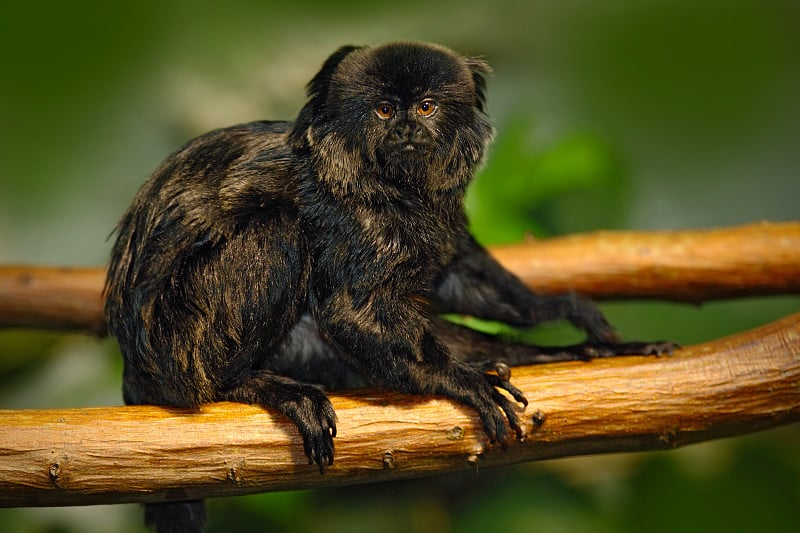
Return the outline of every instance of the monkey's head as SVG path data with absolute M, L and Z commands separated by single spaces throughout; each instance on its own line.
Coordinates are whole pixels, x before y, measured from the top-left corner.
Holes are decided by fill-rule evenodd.
M 405 42 L 388 44 L 374 48 L 348 46 L 340 49 L 327 59 L 320 71 L 308 85 L 309 100 L 300 113 L 290 136 L 291 146 L 312 164 L 319 179 L 333 191 L 343 194 L 368 194 L 379 189 L 385 192 L 387 186 L 436 194 L 456 189 L 463 190 L 481 159 L 494 130 L 484 114 L 487 64 L 477 59 L 460 56 L 445 48 L 431 44 Z

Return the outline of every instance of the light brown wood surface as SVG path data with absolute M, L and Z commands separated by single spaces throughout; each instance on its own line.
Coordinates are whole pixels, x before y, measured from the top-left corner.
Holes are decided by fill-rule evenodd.
M 474 412 L 449 401 L 363 391 L 331 396 L 339 418 L 335 464 L 322 474 L 305 460 L 299 434 L 290 422 L 259 407 L 228 403 L 208 405 L 195 412 L 147 406 L 81 409 L 0 411 L 0 506 L 82 505 L 103 503 L 146 502 L 240 494 L 262 491 L 349 484 L 399 478 L 581 454 L 664 449 L 699 441 L 738 435 L 800 420 L 800 314 L 729 338 L 682 349 L 669 357 L 628 357 L 513 369 L 512 380 L 531 401 L 523 415 L 526 439 L 503 448 L 488 444 Z
M 447 401 L 367 391 L 331 395 L 339 418 L 335 463 L 323 474 L 306 463 L 297 429 L 285 419 L 259 407 L 236 404 L 210 404 L 195 412 L 148 406 L 45 410 L 0 410 L 0 506 L 38 506 L 160 501 L 375 481 L 582 454 L 664 449 L 699 441 L 727 437 L 800 421 L 800 313 L 749 332 L 680 350 L 670 357 L 629 357 L 513 369 L 512 381 L 531 401 L 523 415 L 526 438 L 505 448 L 488 445 L 474 411 Z M 492 249 L 497 258 L 537 291 L 554 293 L 571 290 L 597 298 L 651 298 L 692 302 L 764 294 L 800 294 L 800 223 L 764 223 L 734 228 L 651 233 L 601 232 Z M 103 268 L 0 267 L 0 326 L 77 330 L 103 335 L 102 296 Z
M 772 294 L 800 294 L 800 223 L 773 223 L 764 222 L 744 226 L 712 229 L 651 232 L 594 232 L 495 248 L 491 251 L 503 265 L 521 278 L 530 286 L 544 292 L 556 293 L 573 291 L 598 299 L 652 299 L 694 303 L 717 299 Z

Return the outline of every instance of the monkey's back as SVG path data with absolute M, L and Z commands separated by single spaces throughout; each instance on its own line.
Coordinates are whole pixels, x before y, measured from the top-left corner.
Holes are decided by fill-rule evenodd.
M 304 309 L 310 262 L 297 217 L 295 176 L 297 168 L 285 138 L 292 124 L 285 122 L 254 122 L 211 132 L 193 140 L 167 158 L 140 189 L 118 226 L 106 286 L 106 316 L 111 334 L 118 338 L 125 361 L 124 392 L 126 402 L 192 406 L 217 399 L 218 392 L 234 386 L 276 349 Z

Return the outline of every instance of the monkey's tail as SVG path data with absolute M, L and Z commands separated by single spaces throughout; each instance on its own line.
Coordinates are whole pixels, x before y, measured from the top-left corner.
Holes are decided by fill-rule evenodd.
M 203 500 L 195 500 L 191 501 L 145 504 L 145 524 L 157 533 L 202 533 L 206 522 L 205 506 Z

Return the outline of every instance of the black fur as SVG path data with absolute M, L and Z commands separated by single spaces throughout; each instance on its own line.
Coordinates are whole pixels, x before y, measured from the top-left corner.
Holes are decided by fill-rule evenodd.
M 332 55 L 308 85 L 308 101 L 295 122 L 255 122 L 207 133 L 172 154 L 141 188 L 119 225 L 108 274 L 106 312 L 110 332 L 118 338 L 125 359 L 124 398 L 127 403 L 191 407 L 222 400 L 260 404 L 277 410 L 298 425 L 308 459 L 322 469 L 333 462 L 336 416 L 320 385 L 350 385 L 358 375 L 368 383 L 407 393 L 446 396 L 476 409 L 491 442 L 504 442 L 521 431 L 514 403 L 499 391 L 506 390 L 518 403 L 527 401 L 509 381 L 508 369 L 499 359 L 515 364 L 603 356 L 651 347 L 618 344 L 615 332 L 591 302 L 574 296 L 538 297 L 497 264 L 469 234 L 463 207 L 464 192 L 494 132 L 484 113 L 487 64 L 431 44 L 396 43 L 374 48 L 344 47 Z M 528 328 L 544 320 L 566 319 L 586 331 L 592 344 L 553 351 L 507 343 L 439 320 L 438 312 L 464 313 Z M 146 520 L 160 531 L 202 529 L 202 502 L 148 505 Z

